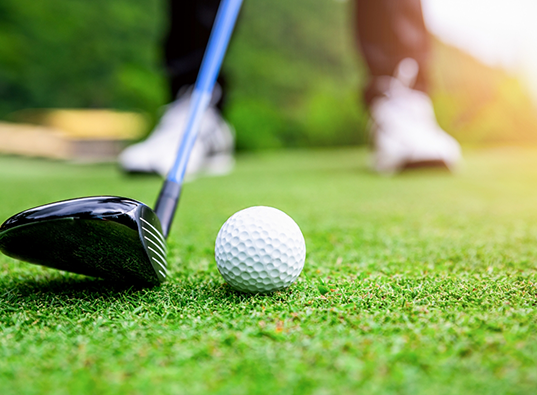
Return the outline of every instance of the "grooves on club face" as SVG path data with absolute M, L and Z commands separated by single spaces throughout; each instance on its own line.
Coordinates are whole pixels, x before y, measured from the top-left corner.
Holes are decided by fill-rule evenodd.
M 37 207 L 16 214 L 0 225 L 0 250 L 6 255 L 24 261 L 66 271 L 122 282 L 146 285 L 157 285 L 164 281 L 167 275 L 166 244 L 158 217 L 149 207 L 138 201 L 126 198 L 110 196 L 99 196 L 66 200 Z

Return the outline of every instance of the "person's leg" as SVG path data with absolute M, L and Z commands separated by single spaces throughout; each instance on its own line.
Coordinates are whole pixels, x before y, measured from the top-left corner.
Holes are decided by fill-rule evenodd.
M 169 80 L 170 93 L 174 99 L 183 87 L 193 85 L 196 79 L 209 38 L 213 23 L 221 0 L 199 0 L 193 1 L 169 0 L 167 12 L 169 16 L 170 24 L 164 47 L 167 76 Z M 221 72 L 217 80 L 223 92 L 225 78 Z M 217 105 L 220 109 L 222 104 L 222 97 Z
M 173 102 L 169 104 L 159 123 L 145 141 L 131 146 L 122 152 L 119 158 L 120 165 L 128 172 L 155 172 L 165 177 L 173 162 L 186 122 L 192 88 L 195 83 L 220 2 L 220 0 L 170 0 L 167 11 L 170 18 L 169 32 L 164 44 L 166 67 L 170 91 Z M 230 171 L 233 165 L 234 136 L 231 129 L 222 117 L 220 111 L 223 103 L 224 79 L 220 73 L 213 94 L 213 99 L 203 118 L 195 145 L 191 153 L 187 173 L 190 177 L 200 174 L 224 174 Z
M 364 94 L 365 99 L 370 111 L 372 122 L 371 132 L 374 149 L 374 166 L 377 171 L 384 173 L 393 173 L 406 168 L 426 166 L 440 166 L 452 169 L 460 159 L 460 148 L 457 142 L 440 128 L 437 123 L 431 101 L 427 95 L 427 72 L 430 50 L 430 38 L 424 23 L 420 0 L 356 0 L 355 5 L 358 41 L 364 59 L 369 69 L 369 79 Z
M 370 77 L 365 93 L 366 102 L 370 103 L 376 96 L 383 94 L 382 77 L 395 75 L 397 67 L 404 58 L 413 58 L 419 64 L 419 70 L 415 85 L 411 88 L 427 92 L 427 71 L 430 52 L 430 37 L 424 23 L 420 0 L 357 0 L 355 9 L 356 15 L 358 39 L 364 59 L 369 67 Z

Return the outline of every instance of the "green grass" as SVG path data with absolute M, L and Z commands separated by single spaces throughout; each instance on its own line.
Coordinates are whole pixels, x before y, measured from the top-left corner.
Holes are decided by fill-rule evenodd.
M 418 171 L 391 178 L 379 177 L 367 171 L 365 151 L 356 149 L 280 152 L 240 156 L 235 173 L 226 177 L 198 180 L 186 186 L 170 239 L 170 281 L 155 289 L 122 288 L 106 282 L 47 269 L 0 257 L 0 394 L 74 393 L 109 394 L 358 394 L 534 394 L 537 387 L 537 242 L 537 149 L 500 149 L 467 151 L 465 168 L 455 176 L 433 171 Z M 232 213 L 251 205 L 272 205 L 290 214 L 302 228 L 308 249 L 304 272 L 290 289 L 269 295 L 246 295 L 232 291 L 217 273 L 212 246 L 219 228 Z M 153 204 L 161 181 L 154 177 L 125 178 L 112 166 L 73 166 L 52 162 L 0 157 L 0 219 L 26 208 L 64 198 L 101 194 L 123 195 Z

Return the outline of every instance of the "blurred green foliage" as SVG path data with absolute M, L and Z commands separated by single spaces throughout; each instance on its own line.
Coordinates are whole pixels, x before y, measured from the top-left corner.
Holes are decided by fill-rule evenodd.
M 471 56 L 436 40 L 434 47 L 432 67 L 430 71 L 432 83 L 431 96 L 435 105 L 436 115 L 441 126 L 459 140 L 467 145 L 521 145 L 537 143 L 537 112 L 528 90 L 520 78 L 501 69 L 488 67 L 484 65 Z
M 231 82 L 230 103 L 226 114 L 238 131 L 238 148 L 255 148 L 285 146 L 357 144 L 363 142 L 367 116 L 360 99 L 360 83 L 363 79 L 364 73 L 357 56 L 356 46 L 352 32 L 351 3 L 331 0 L 273 0 L 269 1 L 246 0 L 225 66 Z
M 25 108 L 97 108 L 140 109 L 153 112 L 163 102 L 164 82 L 158 67 L 159 51 L 155 44 L 163 29 L 163 17 L 160 0 L 100 0 L 84 1 L 50 0 L 34 2 L 18 0 L 0 0 L 0 116 Z
M 360 144 L 366 142 L 367 113 L 361 100 L 360 88 L 367 76 L 359 57 L 353 32 L 352 1 L 338 0 L 245 0 L 223 68 L 230 83 L 225 114 L 237 131 L 237 149 L 244 150 L 284 147 Z M 142 111 L 156 123 L 162 106 L 169 100 L 164 70 L 161 44 L 167 28 L 166 0 L 95 0 L 89 1 L 47 0 L 36 2 L 25 0 L 0 0 L 0 119 L 9 119 L 9 113 L 26 108 L 107 108 Z M 485 66 L 462 52 L 436 41 L 431 69 L 432 95 L 440 125 L 462 142 L 474 144 L 496 144 L 537 142 L 537 115 L 526 89 L 517 79 L 503 71 Z
M 246 0 L 224 67 L 231 83 L 226 115 L 237 129 L 238 149 L 251 149 L 286 146 L 355 144 L 363 141 L 366 118 L 365 110 L 360 103 L 360 70 L 351 32 L 352 22 L 349 17 L 350 3 L 330 0 Z M 50 0 L 35 2 L 24 0 L 0 0 L 0 118 L 6 118 L 10 112 L 26 108 L 109 108 L 138 110 L 157 117 L 159 108 L 169 100 L 162 64 L 162 52 L 160 46 L 168 24 L 164 0 L 100 0 L 84 1 Z

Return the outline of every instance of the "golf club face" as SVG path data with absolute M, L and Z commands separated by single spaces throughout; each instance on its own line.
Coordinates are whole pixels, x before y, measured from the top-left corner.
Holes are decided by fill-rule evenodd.
M 24 261 L 66 271 L 123 282 L 156 285 L 166 280 L 166 245 L 158 217 L 148 206 L 135 200 L 121 197 L 107 196 L 98 196 L 66 200 L 37 207 L 16 214 L 0 225 L 0 250 L 6 255 Z

